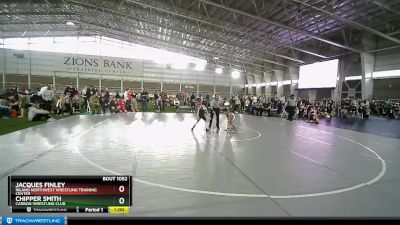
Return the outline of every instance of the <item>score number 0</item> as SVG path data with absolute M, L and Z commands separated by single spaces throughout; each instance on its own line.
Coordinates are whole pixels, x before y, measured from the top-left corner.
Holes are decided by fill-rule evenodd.
M 119 190 L 119 192 L 123 193 L 125 191 L 125 187 L 121 185 L 118 190 Z M 119 202 L 122 206 L 125 202 L 125 199 L 122 197 L 120 199 L 119 197 Z

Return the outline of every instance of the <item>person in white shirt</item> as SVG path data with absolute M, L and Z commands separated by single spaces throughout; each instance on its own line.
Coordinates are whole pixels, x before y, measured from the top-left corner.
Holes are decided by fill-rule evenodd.
M 178 112 L 180 104 L 180 102 L 178 98 L 176 97 L 175 96 L 173 103 L 176 109 L 176 112 Z
M 32 105 L 31 106 L 27 108 L 29 109 L 28 116 L 28 120 L 32 122 L 33 121 L 39 121 L 43 119 L 43 118 L 50 122 L 54 121 L 54 119 L 50 117 L 50 112 L 46 110 L 38 109 Z
M 288 118 L 286 118 L 290 121 L 294 120 L 293 119 L 294 113 L 295 115 L 296 102 L 294 94 L 292 94 L 289 99 L 288 99 L 286 108 L 288 113 Z
M 47 87 L 47 89 L 44 89 L 42 92 L 42 98 L 44 101 L 44 106 L 43 108 L 48 111 L 51 111 L 52 105 L 52 103 L 55 97 L 55 94 L 53 90 L 52 89 L 50 84 L 48 84 Z
M 128 90 L 130 89 L 126 89 L 123 95 L 125 102 L 128 98 Z
M 64 113 L 64 97 L 62 94 L 57 101 L 55 109 L 57 115 L 58 114 L 60 115 Z
M 41 96 L 43 92 L 43 91 L 48 89 L 48 85 L 44 85 L 46 86 L 41 87 L 40 92 L 39 90 L 38 95 L 40 95 Z

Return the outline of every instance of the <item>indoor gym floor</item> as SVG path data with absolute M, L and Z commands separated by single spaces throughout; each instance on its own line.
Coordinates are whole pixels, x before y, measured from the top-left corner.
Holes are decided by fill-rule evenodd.
M 195 114 L 128 113 L 111 115 L 75 116 L 0 136 L 0 215 L 10 215 L 7 203 L 7 175 L 102 175 L 117 174 L 134 176 L 133 191 L 133 207 L 129 216 L 187 216 L 200 217 L 207 216 L 236 217 L 337 216 L 373 217 L 388 216 L 400 217 L 400 139 L 386 137 L 323 125 L 308 124 L 301 121 L 290 122 L 284 119 L 237 115 L 235 122 L 238 132 L 230 135 L 223 130 L 206 134 L 203 123 L 199 123 L 194 132 L 189 131 L 195 120 Z M 226 128 L 225 116 L 221 115 L 221 127 Z M 398 121 L 384 122 L 400 124 Z

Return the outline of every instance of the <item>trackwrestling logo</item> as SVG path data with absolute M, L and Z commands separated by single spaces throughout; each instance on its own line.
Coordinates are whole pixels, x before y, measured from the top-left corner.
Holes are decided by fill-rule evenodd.
M 12 225 L 10 224 L 17 225 L 21 225 L 19 224 L 28 225 L 45 224 L 60 225 L 64 225 L 64 217 L 8 217 L 4 218 L 3 216 L 3 224 L 7 224 Z

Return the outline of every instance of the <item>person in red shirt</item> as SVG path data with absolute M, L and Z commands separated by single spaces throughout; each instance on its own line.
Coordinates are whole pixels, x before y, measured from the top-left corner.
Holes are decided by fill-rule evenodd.
M 119 103 L 119 111 L 122 112 L 127 112 L 126 107 L 125 101 L 124 100 L 120 100 Z

